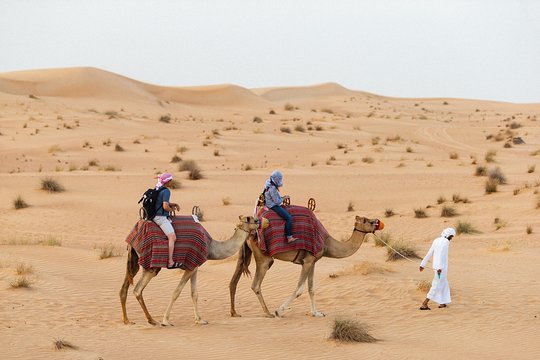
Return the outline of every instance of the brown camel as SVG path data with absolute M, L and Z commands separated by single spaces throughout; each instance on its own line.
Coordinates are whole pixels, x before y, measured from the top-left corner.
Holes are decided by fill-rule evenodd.
M 237 225 L 234 233 L 232 237 L 225 241 L 219 241 L 211 240 L 208 249 L 208 260 L 217 260 L 224 259 L 231 256 L 238 251 L 239 247 L 244 244 L 249 234 L 259 227 L 259 219 L 249 216 L 239 216 L 240 221 Z M 199 324 L 208 324 L 205 320 L 201 319 L 198 309 L 197 276 L 198 267 L 194 269 L 185 271 L 177 287 L 174 291 L 170 302 L 164 315 L 162 325 L 167 326 L 171 325 L 169 318 L 172 307 L 188 280 L 191 280 L 191 296 L 194 306 L 195 318 L 195 322 Z M 123 320 L 124 324 L 129 324 L 126 307 L 127 291 L 139 269 L 138 260 L 139 256 L 134 249 L 128 246 L 128 253 L 126 275 L 120 291 L 120 297 L 123 315 Z M 161 268 L 144 269 L 141 277 L 134 288 L 134 294 L 138 301 L 150 324 L 155 325 L 160 324 L 153 319 L 146 307 L 143 297 L 143 291 L 150 281 L 153 278 L 160 272 Z M 267 222 L 263 219 L 262 223 L 266 226 Z
M 256 264 L 256 270 L 251 287 L 257 296 L 265 314 L 267 317 L 282 316 L 286 308 L 298 297 L 303 293 L 305 281 L 308 280 L 308 288 L 311 304 L 311 315 L 317 317 L 322 317 L 326 315 L 316 309 L 314 297 L 314 272 L 315 264 L 321 257 L 340 258 L 344 258 L 353 255 L 360 247 L 367 233 L 373 233 L 377 230 L 381 230 L 385 225 L 379 220 L 356 216 L 353 232 L 349 240 L 343 241 L 338 241 L 331 237 L 325 238 L 323 250 L 314 255 L 310 253 L 306 252 L 303 261 L 302 268 L 296 289 L 292 295 L 275 311 L 275 315 L 270 312 L 265 303 L 261 290 L 261 285 L 266 273 L 272 265 L 275 259 L 291 262 L 296 258 L 298 251 L 294 250 L 275 254 L 273 257 L 268 256 L 262 252 L 257 244 L 253 234 L 249 236 L 244 245 L 240 250 L 237 265 L 234 273 L 230 282 L 231 316 L 236 317 L 240 316 L 235 309 L 235 296 L 237 285 L 242 273 L 249 276 L 250 272 L 248 267 L 251 261 L 251 255 L 253 254 Z

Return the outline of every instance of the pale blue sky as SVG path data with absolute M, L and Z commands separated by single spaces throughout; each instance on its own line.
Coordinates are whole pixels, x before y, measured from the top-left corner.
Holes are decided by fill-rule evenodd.
M 147 82 L 163 85 L 183 86 L 231 83 L 250 88 L 276 86 L 309 85 L 324 82 L 337 82 L 351 89 L 367 91 L 389 96 L 412 97 L 457 97 L 519 102 L 540 102 L 540 1 L 530 0 L 411 0 L 324 1 L 320 0 L 275 1 L 239 0 L 216 1 L 130 0 L 87 1 L 69 0 L 0 0 L 0 72 L 51 67 L 94 66 Z

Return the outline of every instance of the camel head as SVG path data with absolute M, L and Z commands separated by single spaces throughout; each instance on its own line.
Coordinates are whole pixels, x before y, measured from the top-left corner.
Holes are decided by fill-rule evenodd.
M 260 221 L 258 217 L 248 216 L 244 216 L 240 215 L 239 218 L 240 222 L 237 224 L 237 228 L 241 229 L 249 233 L 250 233 L 254 230 L 257 230 L 259 227 L 264 228 L 268 227 L 269 223 L 269 221 L 265 218 L 263 217 Z
M 364 217 L 356 216 L 354 230 L 366 233 L 373 233 L 377 230 L 382 230 L 384 227 L 384 223 L 378 219 L 369 219 Z

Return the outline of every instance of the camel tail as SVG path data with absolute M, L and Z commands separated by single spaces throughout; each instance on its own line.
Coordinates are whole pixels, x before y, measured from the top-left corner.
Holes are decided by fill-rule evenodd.
M 133 285 L 133 280 L 139 269 L 138 259 L 139 259 L 138 255 L 134 249 L 130 247 L 128 247 L 128 255 L 126 273 L 126 278 L 129 282 L 130 285 Z
M 239 253 L 240 261 L 241 259 L 242 272 L 245 276 L 250 277 L 251 275 L 251 271 L 250 273 L 249 266 L 251 261 L 252 251 L 249 247 L 247 243 L 246 241 L 240 250 Z

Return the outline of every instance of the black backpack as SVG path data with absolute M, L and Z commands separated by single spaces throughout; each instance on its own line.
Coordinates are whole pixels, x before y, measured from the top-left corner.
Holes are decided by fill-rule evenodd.
M 156 215 L 158 209 L 162 207 L 162 204 L 156 207 L 158 196 L 161 191 L 165 189 L 165 187 L 160 187 L 158 190 L 151 188 L 145 191 L 138 203 L 143 203 L 141 208 L 142 212 L 141 217 L 146 220 L 152 220 Z

